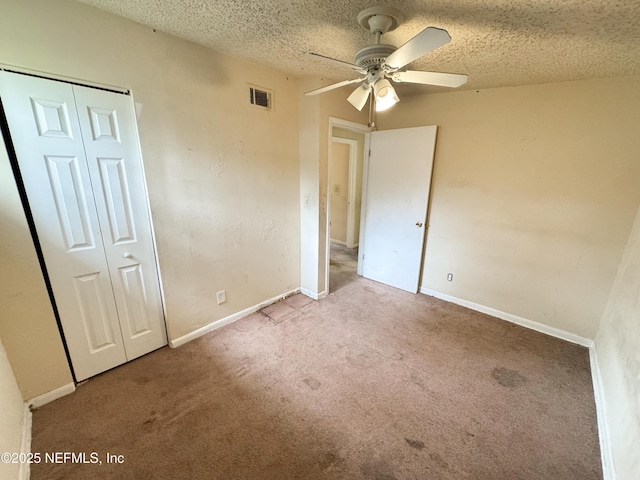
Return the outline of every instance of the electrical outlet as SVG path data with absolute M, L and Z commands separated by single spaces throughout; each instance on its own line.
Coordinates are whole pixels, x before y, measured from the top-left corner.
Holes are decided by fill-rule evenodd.
M 453 279 L 453 275 L 452 273 L 448 273 L 447 276 L 447 280 L 451 282 Z
M 216 296 L 217 298 L 217 304 L 219 305 L 226 302 L 226 291 L 224 290 L 220 290 L 222 291 L 217 292 Z

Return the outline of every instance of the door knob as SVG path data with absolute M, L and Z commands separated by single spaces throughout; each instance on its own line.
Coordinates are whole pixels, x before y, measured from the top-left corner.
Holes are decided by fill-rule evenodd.
M 422 222 L 418 222 L 417 221 L 416 226 L 421 227 L 422 227 L 423 223 Z
M 129 259 L 133 258 L 133 255 L 131 253 L 127 252 L 126 251 L 123 255 L 123 257 Z

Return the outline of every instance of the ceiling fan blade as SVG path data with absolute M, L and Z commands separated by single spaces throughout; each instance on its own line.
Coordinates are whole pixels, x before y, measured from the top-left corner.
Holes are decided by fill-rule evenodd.
M 364 81 L 366 78 L 357 78 L 359 79 L 347 80 L 316 89 L 305 93 L 307 96 L 320 94 L 325 92 L 345 86 L 351 84 Z
M 404 72 L 397 72 L 391 75 L 392 80 L 399 82 L 415 83 L 422 84 L 456 88 L 466 83 L 468 79 L 468 75 L 460 74 L 444 73 L 420 71 L 406 71 Z
M 327 62 L 329 62 L 339 66 L 344 67 L 350 68 L 360 73 L 365 74 L 367 73 L 366 70 L 354 64 L 336 59 L 311 52 L 302 52 L 307 55 L 315 57 Z
M 361 111 L 364 106 L 369 98 L 371 87 L 369 84 L 363 84 L 354 90 L 347 99 L 357 110 Z
M 419 58 L 429 52 L 449 42 L 451 38 L 447 31 L 434 27 L 427 27 L 387 57 L 385 61 L 386 65 L 394 69 L 401 68 Z

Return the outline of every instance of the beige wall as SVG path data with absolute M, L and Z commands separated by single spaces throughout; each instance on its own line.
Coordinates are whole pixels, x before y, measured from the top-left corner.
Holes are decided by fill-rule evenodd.
M 640 357 L 638 353 L 640 346 L 640 208 L 635 219 L 635 223 L 624 253 L 595 342 L 596 353 L 603 386 L 605 411 L 613 454 L 613 460 L 618 480 L 636 480 L 640 467 L 640 456 L 637 449 L 640 444 Z
M 434 124 L 439 125 L 430 216 L 422 282 L 425 288 L 554 327 L 589 339 L 595 336 L 640 198 L 640 134 L 640 77 L 633 77 L 436 94 L 407 98 L 377 119 L 381 130 Z M 445 279 L 450 271 L 455 276 L 452 283 Z
M 330 239 L 340 242 L 346 243 L 347 239 L 347 225 L 348 209 L 349 177 L 350 145 L 333 141 L 331 148 L 329 173 L 330 203 Z
M 24 400 L 30 399 L 73 382 L 45 285 L 15 181 L 4 144 L 0 138 L 0 337 L 4 344 Z
M 312 90 L 331 82 L 317 78 L 306 78 L 299 82 L 300 174 L 301 252 L 301 285 L 305 293 L 323 296 L 326 292 L 328 280 L 326 273 L 328 263 L 327 250 L 328 245 L 327 214 L 328 159 L 330 139 L 329 130 L 330 117 L 336 118 L 364 125 L 367 123 L 367 113 L 357 111 L 346 100 L 351 91 L 348 86 L 316 96 L 304 96 L 304 92 Z
M 175 339 L 212 322 L 300 286 L 298 126 L 298 101 L 294 81 L 286 75 L 234 59 L 71 0 L 3 0 L 0 22 L 0 62 L 85 80 L 130 88 L 140 109 L 139 128 L 165 294 L 170 338 Z M 248 83 L 265 87 L 274 92 L 274 110 L 266 112 L 248 104 Z M 226 288 L 227 304 L 216 305 L 216 292 Z M 22 265 L 1 272 L 3 277 L 12 278 Z M 42 374 L 32 370 L 35 385 L 42 386 Z M 11 360 L 14 340 L 4 339 Z M 27 232 L 22 231 L 16 241 L 31 242 Z M 52 324 L 51 314 L 42 316 L 40 324 Z M 0 230 L 15 228 L 3 221 Z M 19 215 L 16 205 L 12 206 L 11 215 Z M 35 283 L 41 281 L 35 273 L 30 278 Z M 49 342 L 60 342 L 56 334 Z M 17 375 L 22 366 L 14 365 Z
M 299 133 L 300 185 L 300 211 L 301 287 L 302 292 L 311 296 L 317 296 L 322 290 L 319 283 L 319 260 L 321 239 L 320 238 L 320 144 L 323 140 L 320 135 L 320 96 L 305 96 L 304 92 L 313 90 L 321 86 L 321 78 L 307 78 L 301 80 L 298 85 L 299 101 Z
M 25 414 L 27 411 L 10 365 L 1 341 L 0 343 L 0 453 L 9 452 L 21 452 L 24 428 Z M 0 478 L 7 479 L 13 479 L 20 478 L 20 465 L 18 464 L 0 462 Z
M 362 207 L 361 203 L 362 199 L 362 190 L 363 174 L 364 160 L 365 134 L 338 127 L 332 128 L 333 136 L 343 138 L 355 140 L 358 142 L 357 151 L 356 183 L 355 202 L 354 235 L 354 245 L 359 243 L 361 213 Z

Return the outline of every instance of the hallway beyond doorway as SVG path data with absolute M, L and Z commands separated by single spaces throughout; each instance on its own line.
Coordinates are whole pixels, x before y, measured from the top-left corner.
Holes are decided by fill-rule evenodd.
M 357 277 L 358 247 L 352 248 L 348 248 L 345 246 L 331 241 L 330 248 L 330 273 L 329 277 L 330 285 L 330 291 L 334 292 L 339 289 L 354 281 Z

